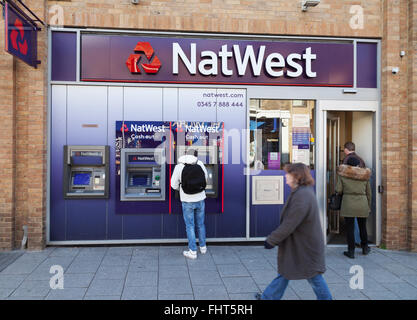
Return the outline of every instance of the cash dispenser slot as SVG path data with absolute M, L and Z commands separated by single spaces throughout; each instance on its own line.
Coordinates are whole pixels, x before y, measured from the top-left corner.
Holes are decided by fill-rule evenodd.
M 121 201 L 165 201 L 165 157 L 163 149 L 143 148 L 145 149 L 121 149 Z
M 63 184 L 64 198 L 67 199 L 94 198 L 108 198 L 109 192 L 109 184 L 108 180 L 109 174 L 109 146 L 82 146 L 66 145 L 64 148 L 64 175 Z

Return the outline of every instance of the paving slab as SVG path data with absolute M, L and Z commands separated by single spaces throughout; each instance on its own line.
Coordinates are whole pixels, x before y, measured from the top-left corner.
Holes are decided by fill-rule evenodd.
M 125 266 L 101 265 L 98 269 L 95 276 L 95 279 L 112 280 L 125 279 L 128 270 L 128 266 Z
M 121 296 L 119 295 L 110 296 L 106 295 L 102 296 L 95 296 L 89 295 L 91 296 L 86 295 L 83 300 L 121 300 Z
M 78 274 L 74 273 L 64 273 L 64 288 L 88 288 L 90 285 L 95 275 L 94 273 L 82 273 Z
M 406 282 L 402 282 L 398 283 L 383 283 L 383 286 L 391 292 L 392 292 L 396 295 L 401 299 L 408 300 L 417 300 L 417 288 L 411 285 Z
M 168 265 L 162 265 L 160 266 L 159 267 L 159 278 L 189 278 L 188 267 L 187 265 L 174 265 L 170 266 Z
M 63 289 L 59 289 L 51 290 L 45 299 L 48 300 L 81 300 L 84 298 L 87 288 L 67 288 Z
M 68 268 L 65 272 L 66 273 L 73 273 L 77 274 L 82 273 L 96 273 L 100 265 L 100 262 L 73 262 Z
M 141 286 L 142 287 L 125 287 L 121 298 L 123 300 L 157 300 L 158 295 L 157 294 L 158 288 L 155 286 L 150 286 L 145 287 Z
M 108 295 L 110 296 L 121 295 L 123 290 L 125 280 L 108 280 L 94 279 L 88 289 L 86 295 L 89 296 L 93 296 Z
M 158 272 L 154 271 L 145 272 L 147 271 L 143 272 L 131 272 L 127 273 L 126 281 L 125 282 L 125 288 L 128 287 L 137 287 L 141 286 L 150 287 L 157 287 L 158 283 Z
M 0 273 L 0 299 L 59 299 L 109 299 L 156 299 L 181 300 L 186 299 L 225 300 L 254 299 L 254 293 L 262 291 L 276 276 L 276 250 L 266 250 L 261 246 L 224 246 L 208 245 L 208 252 L 204 255 L 198 254 L 197 260 L 189 260 L 181 255 L 186 246 L 178 246 L 128 246 L 106 247 L 49 247 L 43 251 L 26 251 Z M 354 259 L 347 259 L 342 252 L 346 249 L 333 247 L 326 250 L 327 270 L 324 277 L 335 300 L 398 299 L 408 299 L 417 300 L 417 253 L 388 251 L 374 248 L 369 256 L 362 256 L 359 251 Z M 291 280 L 283 297 L 286 301 L 299 299 L 316 300 L 315 295 L 307 280 Z M 51 265 L 61 265 L 64 269 L 64 291 L 50 290 L 49 281 L 53 274 L 49 273 Z M 364 271 L 364 289 L 352 290 L 349 286 L 349 282 L 354 275 L 350 271 L 350 267 L 360 265 Z
M 24 252 L 23 250 L 13 250 L 15 251 L 10 251 L 6 252 L 0 251 L 0 272 L 6 268 L 21 256 L 25 253 Z
M 159 279 L 158 288 L 158 292 L 161 294 L 191 294 L 193 293 L 190 280 L 189 278 L 161 278 Z
M 16 289 L 27 277 L 27 275 L 21 275 L 5 274 L 1 274 L 0 272 L 0 289 Z
M 225 285 L 228 292 L 229 293 L 247 293 L 258 292 L 259 288 L 251 277 L 223 277 L 222 279 Z
M 250 276 L 249 272 L 248 271 L 243 264 L 223 264 L 221 265 L 217 265 L 217 268 L 219 273 L 221 277 L 231 277 L 236 276 L 240 277 L 245 276 Z
M 194 300 L 194 298 L 193 294 L 182 294 L 184 295 L 176 294 L 159 294 L 158 296 L 158 300 Z
M 222 285 L 193 285 L 193 289 L 194 295 L 196 300 L 228 300 L 230 299 L 225 287 Z
M 215 271 L 191 271 L 189 272 L 191 280 L 193 287 L 203 285 L 201 286 L 210 285 L 223 285 L 222 279 L 221 279 L 217 270 Z
M 0 288 L 0 300 L 3 300 L 10 296 L 14 290 L 13 288 Z
M 50 288 L 49 281 L 36 281 L 26 280 L 22 282 L 22 284 L 12 293 L 11 297 L 30 297 L 45 298 L 51 289 Z

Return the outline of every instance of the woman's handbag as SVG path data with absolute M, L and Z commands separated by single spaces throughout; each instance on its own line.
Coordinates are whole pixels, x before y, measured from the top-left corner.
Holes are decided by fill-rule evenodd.
M 340 210 L 341 206 L 342 198 L 343 195 L 341 194 L 335 193 L 331 195 L 329 201 L 329 207 L 330 209 L 335 211 Z

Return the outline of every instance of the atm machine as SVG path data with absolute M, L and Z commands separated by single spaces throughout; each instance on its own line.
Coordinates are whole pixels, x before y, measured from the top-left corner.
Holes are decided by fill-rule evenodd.
M 120 186 L 121 190 L 120 197 L 120 201 L 164 201 L 165 199 L 166 180 L 165 175 L 166 166 L 165 149 L 161 148 L 143 148 L 139 149 L 131 148 L 123 148 L 121 151 L 121 162 L 120 166 L 121 172 L 121 179 Z
M 109 194 L 109 146 L 91 146 L 69 145 L 64 145 L 64 168 L 63 187 L 64 199 L 97 198 L 108 198 Z
M 180 156 L 185 155 L 188 149 L 192 149 L 197 150 L 197 158 L 202 161 L 206 168 L 208 176 L 206 188 L 205 192 L 207 197 L 216 198 L 218 197 L 218 161 L 219 157 L 218 153 L 218 149 L 216 145 L 206 146 L 190 145 L 192 146 L 177 146 L 177 162 Z

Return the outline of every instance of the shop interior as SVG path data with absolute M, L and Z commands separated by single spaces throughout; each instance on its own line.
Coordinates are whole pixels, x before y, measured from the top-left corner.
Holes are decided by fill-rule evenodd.
M 372 190 L 372 204 L 371 213 L 367 222 L 368 239 L 371 243 L 375 243 L 376 232 L 375 228 L 376 224 L 375 190 L 375 145 L 373 128 L 374 116 L 374 112 L 331 111 L 327 111 L 327 130 L 326 134 L 327 158 L 327 175 L 326 173 L 327 199 L 335 192 L 335 188 L 337 181 L 337 167 L 342 164 L 345 156 L 344 149 L 345 142 L 352 141 L 356 147 L 355 151 L 365 162 L 366 167 L 370 168 L 372 173 L 370 181 Z M 330 244 L 346 244 L 346 233 L 344 220 L 339 211 L 334 211 L 327 207 L 327 242 Z

